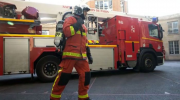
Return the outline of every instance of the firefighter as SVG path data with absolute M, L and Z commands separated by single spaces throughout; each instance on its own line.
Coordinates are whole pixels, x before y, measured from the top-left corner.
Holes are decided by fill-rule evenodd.
M 79 75 L 78 95 L 78 100 L 91 100 L 89 97 L 87 92 L 88 92 L 90 81 L 91 75 L 89 65 L 93 63 L 93 60 L 88 45 L 87 36 L 86 38 L 87 33 L 87 29 L 84 24 L 84 20 L 86 17 L 87 13 L 90 9 L 87 7 L 83 7 L 75 6 L 74 10 L 74 16 L 71 16 L 65 19 L 63 26 L 63 31 L 66 38 L 67 38 L 64 50 L 63 51 L 62 59 L 63 59 L 59 66 L 60 66 L 60 71 L 59 69 L 58 74 L 54 82 L 50 98 L 50 100 L 59 100 L 61 99 L 61 95 L 71 76 L 72 70 L 74 66 Z M 88 61 L 87 59 L 88 57 Z

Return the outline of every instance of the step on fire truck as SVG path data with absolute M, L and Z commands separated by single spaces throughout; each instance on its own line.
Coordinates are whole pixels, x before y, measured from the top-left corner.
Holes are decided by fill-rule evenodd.
M 110 70 L 115 70 L 122 69 L 131 68 L 145 72 L 150 72 L 154 70 L 156 66 L 164 64 L 163 43 L 162 39 L 163 37 L 163 30 L 160 24 L 157 24 L 158 20 L 157 18 L 153 18 L 150 22 L 149 19 L 139 16 L 131 16 L 123 13 L 117 12 L 112 12 L 103 10 L 91 9 L 85 22 L 88 29 L 87 37 L 89 41 L 89 44 L 94 61 L 90 66 L 91 71 Z M 36 73 L 38 77 L 41 81 L 46 82 L 53 81 L 57 74 L 59 68 L 59 64 L 61 60 L 58 53 L 56 52 L 56 48 L 54 44 L 54 35 L 41 35 L 42 28 L 40 24 L 44 20 L 38 20 L 38 16 L 41 16 L 43 10 L 40 5 L 40 3 L 36 4 L 31 2 L 17 1 L 11 1 L 5 0 L 9 3 L 0 2 L 1 16 L 4 18 L 0 18 L 0 75 L 4 75 L 19 74 L 23 73 L 32 75 Z M 57 21 L 62 20 L 72 15 L 72 10 L 65 6 L 57 6 L 63 9 L 58 9 Z M 22 11 L 22 15 L 27 19 L 17 19 L 20 18 L 15 12 L 15 8 L 18 11 Z M 18 7 L 23 8 L 19 6 L 24 4 L 32 6 L 24 9 L 18 9 Z M 35 8 L 40 9 L 38 14 Z M 49 5 L 43 6 L 48 8 Z M 72 72 L 76 72 L 74 68 Z M 53 7 L 50 4 L 49 7 Z M 44 7 L 44 13 L 46 9 Z M 31 8 L 31 10 L 26 10 L 29 9 Z M 50 11 L 51 13 L 54 11 Z

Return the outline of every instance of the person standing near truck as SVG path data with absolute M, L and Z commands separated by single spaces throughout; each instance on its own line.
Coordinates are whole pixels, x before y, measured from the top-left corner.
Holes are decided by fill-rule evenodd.
M 88 92 L 90 81 L 91 75 L 89 65 L 90 64 L 94 63 L 91 55 L 90 49 L 88 46 L 88 41 L 86 36 L 87 34 L 87 29 L 84 24 L 84 20 L 87 14 L 87 12 L 91 9 L 87 7 L 83 7 L 75 6 L 74 9 L 74 16 L 71 16 L 65 19 L 63 26 L 63 32 L 66 38 L 67 38 L 66 41 L 65 47 L 63 51 L 62 57 L 62 61 L 59 66 L 61 67 L 55 80 L 53 85 L 52 92 L 50 98 L 50 100 L 59 100 L 61 99 L 61 95 L 71 76 L 71 74 L 74 66 L 79 75 L 79 81 L 78 96 L 78 100 L 91 100 L 89 97 L 87 92 Z M 87 57 L 88 59 L 89 61 L 87 61 Z

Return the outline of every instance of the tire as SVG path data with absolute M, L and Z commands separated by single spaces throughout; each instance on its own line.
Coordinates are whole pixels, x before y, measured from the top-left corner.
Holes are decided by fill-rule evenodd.
M 140 71 L 143 72 L 150 72 L 154 71 L 154 70 L 156 67 L 156 61 L 154 56 L 150 53 L 145 53 L 147 54 L 144 54 L 141 60 L 141 64 Z
M 59 67 L 60 59 L 58 59 L 58 57 L 52 55 L 48 55 L 46 56 L 41 58 L 38 62 L 36 66 L 36 71 L 38 78 L 41 82 L 53 82 L 55 79 L 58 73 Z

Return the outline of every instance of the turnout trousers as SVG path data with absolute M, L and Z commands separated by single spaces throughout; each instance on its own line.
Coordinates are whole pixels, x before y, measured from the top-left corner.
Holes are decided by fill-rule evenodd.
M 71 75 L 73 68 L 74 66 L 76 70 L 79 75 L 79 79 L 78 94 L 78 100 L 85 100 L 89 98 L 88 93 L 87 94 L 89 87 L 91 75 L 89 65 L 87 60 L 79 60 L 65 59 L 64 61 L 63 59 L 59 66 L 61 67 L 55 80 L 53 85 L 52 90 L 50 97 L 50 100 L 59 100 L 61 99 L 61 95 L 71 76 Z

